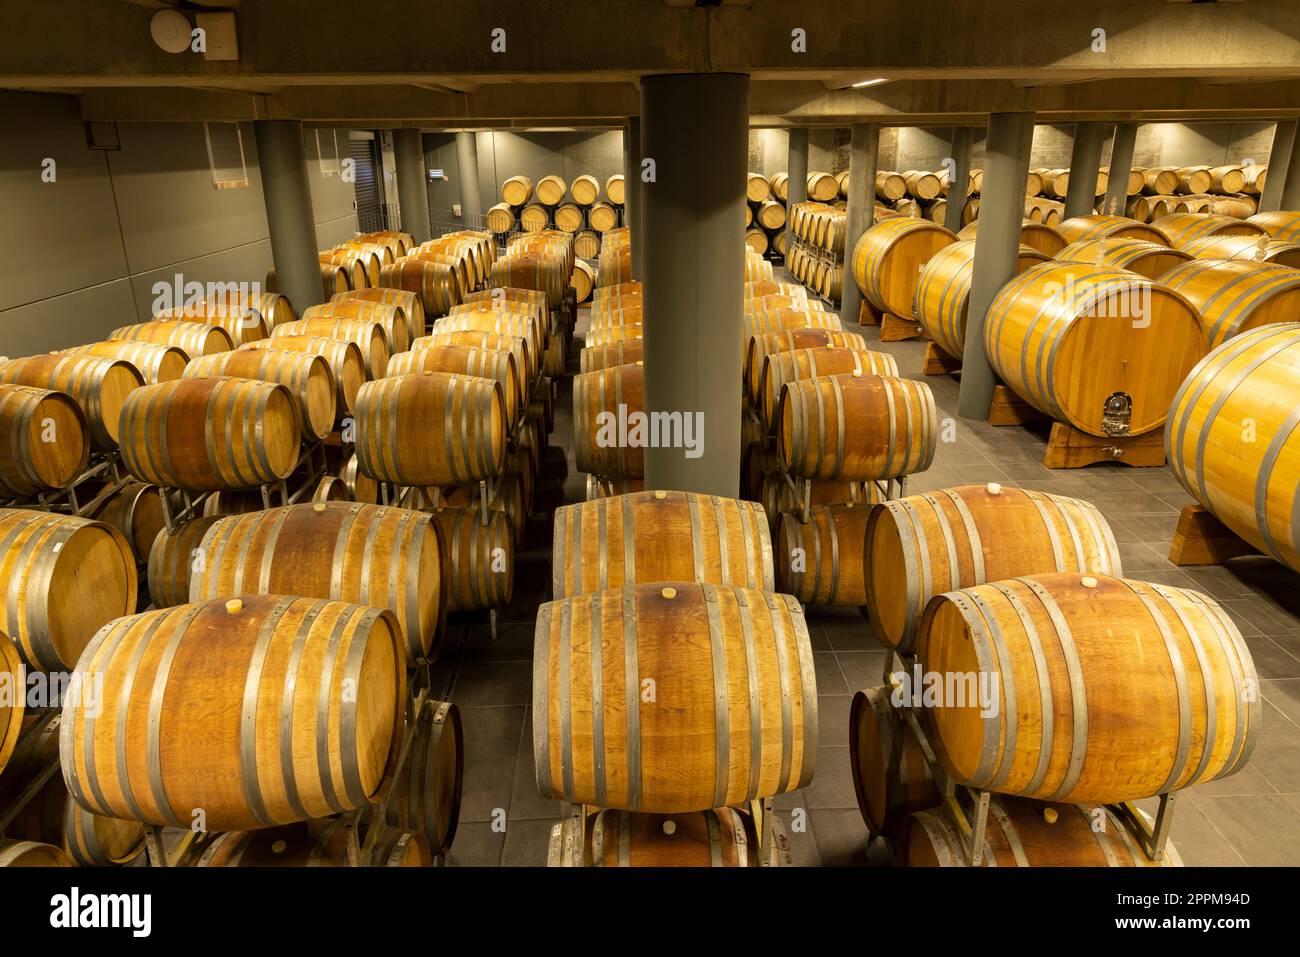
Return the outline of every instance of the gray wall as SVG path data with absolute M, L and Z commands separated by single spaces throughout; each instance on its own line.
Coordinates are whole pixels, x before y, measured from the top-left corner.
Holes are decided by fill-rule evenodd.
M 119 125 L 120 151 L 88 150 L 76 99 L 70 96 L 0 92 L 0 201 L 7 222 L 0 232 L 0 354 L 16 356 L 65 347 L 99 338 L 116 327 L 149 318 L 154 297 L 152 285 L 181 273 L 185 282 L 262 282 L 272 261 L 252 126 L 241 126 L 249 187 L 217 190 L 212 184 L 202 123 L 132 123 Z M 310 136 L 307 165 L 319 243 L 324 247 L 354 235 L 353 185 L 321 173 Z M 39 173 L 45 156 L 57 161 L 57 181 L 43 184 Z
M 558 174 L 569 183 L 580 174 L 590 174 L 600 182 L 602 190 L 607 177 L 624 172 L 623 135 L 621 130 L 599 131 L 514 132 L 494 131 L 476 133 L 481 201 L 484 211 L 500 201 L 500 183 L 514 175 L 526 176 L 535 183 L 545 175 Z M 460 172 L 456 154 L 454 133 L 439 132 L 423 136 L 428 168 L 444 169 L 448 180 L 427 182 L 433 222 L 453 222 L 452 205 L 460 202 Z

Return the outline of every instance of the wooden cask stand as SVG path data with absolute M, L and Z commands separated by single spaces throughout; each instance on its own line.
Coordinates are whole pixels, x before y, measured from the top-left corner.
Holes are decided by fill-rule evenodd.
M 117 450 L 92 452 L 86 468 L 66 488 L 46 491 L 32 497 L 0 501 L 0 506 L 52 512 L 79 517 L 88 517 L 133 479 L 125 470 Z M 93 495 L 85 496 L 91 487 L 95 490 Z
M 946 375 L 959 376 L 962 364 L 961 359 L 952 357 L 932 341 L 927 344 L 922 373 L 929 376 Z
M 900 717 L 915 736 L 934 781 L 938 783 L 944 809 L 948 811 L 955 826 L 962 852 L 967 864 L 973 867 L 981 866 L 984 856 L 989 805 L 993 792 L 960 784 L 947 775 L 917 716 L 915 707 L 905 706 L 898 709 Z M 1149 824 L 1134 802 L 1104 805 L 1130 828 L 1142 851 L 1150 861 L 1157 862 L 1163 860 L 1172 824 L 1172 818 L 1177 790 L 1159 794 L 1159 805 L 1153 822 Z M 914 656 L 887 648 L 882 675 L 885 687 L 893 689 L 899 682 L 894 665 L 896 657 L 905 674 L 920 668 Z M 872 834 L 872 838 L 878 837 L 888 841 L 887 836 Z
M 1046 420 L 1046 416 L 1027 402 L 1004 384 L 998 383 L 994 388 L 992 403 L 988 417 L 988 424 L 995 426 L 1021 426 L 1026 424 Z
M 1176 565 L 1187 566 L 1220 564 L 1229 559 L 1249 555 L 1260 554 L 1258 550 L 1226 526 L 1203 506 L 1196 504 L 1183 507 L 1171 545 L 1169 560 Z
M 1074 469 L 1100 462 L 1111 462 L 1137 467 L 1160 467 L 1166 462 L 1162 429 L 1157 429 L 1142 435 L 1092 436 L 1062 422 L 1052 422 L 1043 463 L 1048 469 Z M 999 383 L 995 387 L 987 422 L 994 426 L 1022 426 L 1030 423 L 1050 421 L 1047 416 L 1018 395 L 1007 385 Z
M 861 304 L 859 319 L 859 325 L 878 325 L 880 329 L 880 342 L 894 342 L 917 338 L 926 338 L 924 331 L 917 321 L 886 312 L 882 313 L 864 298 Z

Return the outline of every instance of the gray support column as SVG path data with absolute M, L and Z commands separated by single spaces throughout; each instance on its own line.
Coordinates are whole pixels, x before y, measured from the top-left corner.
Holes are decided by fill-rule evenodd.
M 970 170 L 970 160 L 975 130 L 971 127 L 954 127 L 950 143 L 950 155 L 954 162 L 952 177 L 947 198 L 944 227 L 955 233 L 962 229 L 962 213 L 966 201 Z
M 299 314 L 309 306 L 320 304 L 324 300 L 310 188 L 307 175 L 302 122 L 295 120 L 259 120 L 254 122 L 254 132 L 278 291 L 286 296 Z
M 393 134 L 397 185 L 403 231 L 411 234 L 417 243 L 424 243 L 432 238 L 427 188 L 425 183 L 426 173 L 420 131 L 416 129 L 394 129 Z
M 807 196 L 808 154 L 808 130 L 804 128 L 790 128 L 789 133 L 787 168 L 787 218 L 786 229 L 787 253 L 793 248 L 794 238 L 791 220 L 789 213 L 794 204 L 805 201 Z
M 1282 186 L 1280 198 L 1280 209 L 1291 211 L 1300 210 L 1300 136 L 1293 136 L 1292 146 L 1287 161 L 1285 181 Z M 1270 177 L 1273 172 L 1270 167 Z
M 1016 275 L 1027 178 L 1034 130 L 1034 116 L 1030 113 L 1000 113 L 991 115 L 988 130 L 972 282 L 969 298 L 958 409 L 962 418 L 987 419 L 996 380 L 985 351 L 983 334 L 986 315 L 998 291 Z
M 1281 202 L 1284 188 L 1287 184 L 1287 167 L 1293 152 L 1297 131 L 1297 120 L 1277 121 L 1271 147 L 1264 189 L 1260 197 L 1259 208 L 1261 212 L 1275 211 L 1281 209 Z
M 476 135 L 473 131 L 455 133 L 456 156 L 460 178 L 460 193 L 462 213 L 471 226 L 478 228 L 485 228 L 478 170 L 478 159 Z
M 858 324 L 862 296 L 852 272 L 852 254 L 861 234 L 874 225 L 875 183 L 878 159 L 879 126 L 875 124 L 854 124 L 851 129 L 849 176 L 847 185 L 848 203 L 846 214 L 846 233 L 844 251 L 844 273 L 842 285 L 841 322 L 854 327 Z
M 1082 122 L 1075 124 L 1067 196 L 1065 201 L 1064 218 L 1070 218 L 1092 214 L 1096 198 L 1096 183 L 1101 163 L 1101 158 L 1107 131 L 1105 124 L 1098 122 Z M 1127 172 L 1120 172 L 1118 182 L 1124 183 L 1127 179 Z
M 642 80 L 641 134 L 644 156 L 654 161 L 654 180 L 644 184 L 641 207 L 636 213 L 645 270 L 645 403 L 648 414 L 665 413 L 694 428 L 695 450 L 673 447 L 645 448 L 646 488 L 691 491 L 731 497 L 738 496 L 741 454 L 741 341 L 743 333 L 744 221 L 748 152 L 749 76 L 737 74 L 650 75 Z
M 644 279 L 644 252 L 642 217 L 643 184 L 641 178 L 641 162 L 644 155 L 642 148 L 640 117 L 629 117 L 625 135 L 625 190 L 624 223 L 629 226 L 632 246 L 632 273 L 635 280 L 640 281 Z
M 1132 169 L 1137 127 L 1137 123 L 1122 123 L 1115 126 L 1110 158 L 1108 187 L 1102 208 L 1102 214 L 1122 216 L 1126 215 L 1127 203 L 1127 180 Z

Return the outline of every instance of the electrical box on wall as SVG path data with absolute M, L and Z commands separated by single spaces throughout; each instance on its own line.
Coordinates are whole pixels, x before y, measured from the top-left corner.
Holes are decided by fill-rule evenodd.
M 428 179 L 432 181 L 439 181 L 447 179 L 444 169 L 428 169 Z
M 233 61 L 239 59 L 235 15 L 232 11 L 219 11 L 215 12 L 200 12 L 195 15 L 195 24 L 205 32 L 204 60 L 212 61 Z

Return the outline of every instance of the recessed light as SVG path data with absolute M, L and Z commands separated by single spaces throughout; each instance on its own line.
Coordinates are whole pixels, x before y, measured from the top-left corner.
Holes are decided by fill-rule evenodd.
M 888 82 L 888 79 L 884 78 L 876 78 L 862 81 L 851 84 L 852 88 L 861 88 L 873 86 Z

